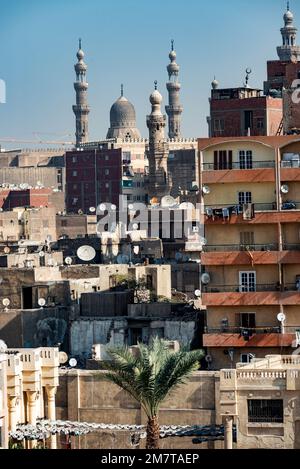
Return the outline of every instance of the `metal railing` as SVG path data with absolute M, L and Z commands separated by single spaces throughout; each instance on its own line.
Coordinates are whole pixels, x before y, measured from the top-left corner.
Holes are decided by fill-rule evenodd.
M 240 251 L 244 252 L 251 251 L 278 251 L 279 248 L 278 244 L 254 244 L 248 245 L 236 244 L 233 244 L 229 245 L 209 245 L 203 246 L 203 252 L 223 252 Z M 300 242 L 298 246 L 299 248 L 300 251 Z
M 245 286 L 239 285 L 223 285 L 203 286 L 203 293 L 227 293 L 231 292 L 242 293 L 268 292 L 273 292 L 296 291 L 300 291 L 297 285 L 294 283 L 292 284 L 286 284 L 282 285 L 278 284 L 268 284 L 244 285 Z
M 222 210 L 225 209 L 231 209 L 231 214 L 243 214 L 243 205 L 241 205 L 233 203 L 232 204 L 228 203 L 229 204 L 223 204 L 205 205 L 204 207 L 206 215 L 207 213 L 207 209 L 211 209 L 218 215 L 222 216 Z M 271 202 L 273 203 L 253 203 L 255 212 L 268 211 L 272 211 L 277 210 L 277 206 L 275 202 Z M 299 209 L 300 207 L 300 202 L 299 204 Z
M 203 163 L 203 169 L 204 171 L 208 171 L 233 170 L 242 170 L 261 169 L 274 168 L 275 166 L 275 161 L 268 160 L 266 161 L 252 161 L 252 163 L 240 162 L 241 161 L 234 162 L 231 164 L 228 163 L 222 166 L 223 165 L 215 165 L 215 163 Z
M 300 242 L 296 244 L 292 243 L 284 243 L 283 246 L 283 250 L 286 251 L 299 251 L 300 249 Z
M 212 328 L 206 327 L 205 329 L 205 333 L 208 334 L 217 334 L 221 333 L 232 334 L 236 334 L 243 335 L 243 333 L 248 332 L 250 336 L 251 335 L 258 334 L 266 334 L 275 333 L 280 334 L 281 332 L 281 326 L 262 326 L 253 328 L 247 327 L 241 327 L 221 326 L 218 328 Z M 299 328 L 300 330 L 300 325 Z

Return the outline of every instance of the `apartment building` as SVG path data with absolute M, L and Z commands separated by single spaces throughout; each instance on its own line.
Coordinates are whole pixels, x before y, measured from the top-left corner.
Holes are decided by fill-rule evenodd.
M 233 366 L 238 362 L 248 362 L 254 358 L 276 353 L 290 354 L 297 344 L 300 327 L 300 248 L 300 237 L 299 232 L 300 210 L 299 192 L 300 186 L 300 142 L 298 136 L 279 136 L 275 137 L 247 137 L 199 139 L 199 147 L 202 164 L 203 209 L 206 245 L 201 256 L 203 273 L 202 278 L 202 299 L 207 308 L 207 327 L 204 342 L 211 360 L 211 367 L 215 369 Z

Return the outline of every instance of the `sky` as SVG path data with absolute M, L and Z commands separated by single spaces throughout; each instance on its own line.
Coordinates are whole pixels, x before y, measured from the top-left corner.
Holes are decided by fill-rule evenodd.
M 76 102 L 73 84 L 75 78 L 74 65 L 77 60 L 78 38 L 82 37 L 82 44 L 88 69 L 88 100 L 91 110 L 89 117 L 90 141 L 104 139 L 109 125 L 109 109 L 120 94 L 120 84 L 124 82 L 124 94 L 135 106 L 137 117 L 137 125 L 143 137 L 147 137 L 146 116 L 150 111 L 149 96 L 154 87 L 153 82 L 157 80 L 159 89 L 167 105 L 167 66 L 169 62 L 170 41 L 174 38 L 177 61 L 180 66 L 181 100 L 184 110 L 182 117 L 182 133 L 184 137 L 207 137 L 206 117 L 209 112 L 208 100 L 212 81 L 215 75 L 222 87 L 241 86 L 245 79 L 245 71 L 248 66 L 252 69 L 249 85 L 261 88 L 266 77 L 266 60 L 277 60 L 276 46 L 281 45 L 280 29 L 283 25 L 283 14 L 286 8 L 285 0 L 61 0 L 0 0 L 0 32 L 1 54 L 0 78 L 6 82 L 6 104 L 0 104 L 0 138 L 9 138 L 28 140 L 75 141 L 75 121 L 71 106 Z M 295 16 L 295 24 L 300 26 L 300 0 L 290 0 L 290 7 Z M 25 144 L 1 144 L 6 148 L 30 146 Z

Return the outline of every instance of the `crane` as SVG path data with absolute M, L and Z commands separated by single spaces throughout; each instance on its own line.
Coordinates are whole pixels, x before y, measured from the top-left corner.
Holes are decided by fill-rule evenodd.
M 0 137 L 0 143 L 20 143 L 39 144 L 45 144 L 49 145 L 53 144 L 54 145 L 71 146 L 75 145 L 75 143 L 70 141 L 66 142 L 67 141 L 60 141 L 40 140 L 24 140 L 12 138 L 4 138 Z

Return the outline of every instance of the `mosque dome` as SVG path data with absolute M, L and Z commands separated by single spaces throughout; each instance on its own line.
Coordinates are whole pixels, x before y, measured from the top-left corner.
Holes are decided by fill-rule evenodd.
M 157 89 L 155 89 L 150 96 L 150 103 L 153 105 L 160 105 L 162 102 L 162 96 Z
M 123 95 L 123 88 L 121 89 L 121 96 L 117 100 L 112 106 L 110 112 L 110 128 L 107 134 L 107 138 L 126 138 L 137 139 L 141 138 L 140 132 L 136 127 L 136 113 L 133 104 L 128 101 Z
M 291 24 L 293 23 L 294 17 L 293 13 L 289 10 L 287 10 L 284 15 L 284 21 L 286 25 Z

